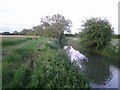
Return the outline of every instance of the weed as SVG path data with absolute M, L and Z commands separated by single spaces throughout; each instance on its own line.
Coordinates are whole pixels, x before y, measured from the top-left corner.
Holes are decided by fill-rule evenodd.
M 36 61 L 35 59 L 35 64 L 34 71 L 33 71 L 31 76 L 32 80 L 30 84 L 26 87 L 33 88 L 69 88 L 67 87 L 72 88 L 80 88 L 89 87 L 89 85 L 87 79 L 83 76 L 82 75 L 77 68 L 74 68 L 76 67 L 72 65 L 69 59 L 63 50 L 60 49 L 56 50 L 49 48 L 44 52 L 43 53 L 41 57 L 39 57 Z
M 2 40 L 2 46 L 3 48 L 7 46 L 11 46 L 14 45 L 19 44 L 28 40 L 30 39 L 22 39 L 20 40 Z
M 64 50 L 61 49 L 60 46 L 55 39 L 50 39 L 42 37 L 43 38 L 35 39 L 33 40 L 26 45 L 18 48 L 14 48 L 11 53 L 10 53 L 3 58 L 3 88 L 89 88 L 89 83 L 85 76 L 83 76 L 77 67 L 76 67 L 71 63 Z M 44 44 L 44 46 L 40 48 L 36 48 L 36 47 L 41 44 Z M 32 58 L 32 69 L 30 66 L 31 62 L 30 61 Z

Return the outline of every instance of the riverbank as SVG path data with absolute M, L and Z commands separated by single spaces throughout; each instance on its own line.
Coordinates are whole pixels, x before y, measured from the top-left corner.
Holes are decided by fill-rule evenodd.
M 68 54 L 69 58 L 70 56 L 71 62 L 75 61 L 75 64 L 82 72 L 83 73 L 87 76 L 88 79 L 89 77 L 90 85 L 93 88 L 120 88 L 119 84 L 120 85 L 118 78 L 120 77 L 118 77 L 119 73 L 117 72 L 120 72 L 120 68 L 118 67 L 117 62 L 116 62 L 113 60 L 111 60 L 95 53 L 90 52 L 81 50 L 82 49 L 75 49 L 71 46 L 65 46 L 64 48 Z
M 65 52 L 60 46 L 56 39 L 48 38 L 40 37 L 42 38 L 31 39 L 24 42 L 20 42 L 18 45 L 17 42 L 13 45 L 6 45 L 6 47 L 1 51 L 3 51 L 2 68 L 2 87 L 5 88 L 90 88 L 88 79 L 81 73 L 77 67 L 76 67 L 71 63 L 69 58 Z
M 119 51 L 120 47 L 119 41 L 120 39 L 112 39 L 111 44 L 103 49 L 99 51 L 93 50 L 89 48 L 85 48 L 79 44 L 81 43 L 79 38 L 78 37 L 74 37 L 72 38 L 68 38 L 67 45 L 71 45 L 72 46 L 75 48 L 79 49 L 80 47 L 80 49 L 88 51 L 93 52 L 106 57 L 112 59 L 116 60 L 114 61 L 119 61 L 120 63 L 120 49 Z

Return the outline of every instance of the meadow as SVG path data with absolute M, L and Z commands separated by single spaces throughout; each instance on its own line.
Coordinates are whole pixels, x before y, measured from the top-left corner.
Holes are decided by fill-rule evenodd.
M 60 46 L 60 45 L 57 40 L 52 38 L 38 37 L 18 37 L 20 36 L 14 37 L 10 37 L 6 36 L 8 37 L 2 37 L 2 46 L 2 88 L 90 88 L 88 79 L 80 72 L 80 70 L 71 63 L 69 58 L 64 50 Z
M 2 48 L 7 47 L 5 46 L 10 46 L 18 44 L 26 41 L 34 38 L 38 38 L 40 36 L 30 36 L 16 35 L 1 35 L 0 38 L 2 38 Z

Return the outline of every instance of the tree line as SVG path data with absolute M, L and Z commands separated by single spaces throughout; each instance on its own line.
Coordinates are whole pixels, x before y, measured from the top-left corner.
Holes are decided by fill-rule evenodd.
M 96 18 L 93 18 L 86 20 L 82 26 L 83 27 L 82 32 L 78 35 L 76 36 L 80 36 L 82 44 L 84 45 L 82 46 L 85 46 L 89 48 L 101 49 L 103 47 L 108 45 L 111 39 L 111 38 L 115 37 L 119 37 L 119 35 L 114 35 L 112 26 L 110 22 L 109 23 L 107 19 Z M 70 27 L 72 27 L 72 21 L 67 19 L 66 20 L 64 16 L 59 14 L 56 14 L 52 16 L 46 16 L 42 18 L 41 17 L 40 24 L 41 25 L 36 26 L 31 29 L 24 29 L 20 32 L 18 32 L 16 31 L 11 34 L 16 35 L 29 35 L 42 36 L 56 38 L 57 40 L 61 40 L 65 38 L 66 36 L 70 37 L 68 36 L 74 36 L 72 35 L 66 35 L 65 36 L 64 31 L 70 32 L 68 33 L 71 33 L 71 31 Z M 12 33 L 6 32 L 4 32 L 3 35 L 8 35 Z
M 64 32 L 64 31 L 71 32 L 70 26 L 71 28 L 72 24 L 71 20 L 65 19 L 65 17 L 59 14 L 58 14 L 51 16 L 47 16 L 43 18 L 41 18 L 40 25 L 36 26 L 31 29 L 23 29 L 21 32 L 22 35 L 29 35 L 42 36 L 55 38 L 59 40 L 63 39 L 65 37 Z
M 41 25 L 36 26 L 31 29 L 24 29 L 20 32 L 14 31 L 13 33 L 5 32 L 0 34 L 5 35 L 27 35 L 42 36 L 55 38 L 59 40 L 63 39 L 65 37 L 64 32 L 64 31 L 71 32 L 71 31 L 70 27 L 72 26 L 72 22 L 71 20 L 65 19 L 65 18 L 64 16 L 59 14 L 56 14 L 52 16 L 46 16 L 42 18 L 41 17 L 40 24 Z

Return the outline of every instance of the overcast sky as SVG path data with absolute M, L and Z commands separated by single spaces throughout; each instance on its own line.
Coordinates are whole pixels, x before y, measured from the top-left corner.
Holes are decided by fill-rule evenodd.
M 40 24 L 40 18 L 44 17 L 47 15 L 61 14 L 61 15 L 65 16 L 66 19 L 72 20 L 73 24 L 72 31 L 72 33 L 78 32 L 77 28 L 81 28 L 82 23 L 83 25 L 82 21 L 86 21 L 84 20 L 94 17 L 100 17 L 108 19 L 108 20 L 112 25 L 116 34 L 118 33 L 118 1 L 120 0 L 0 0 L 0 32 L 4 31 L 8 31 L 11 32 L 15 30 L 20 31 L 24 28 L 28 28 L 27 29 L 31 28 Z

